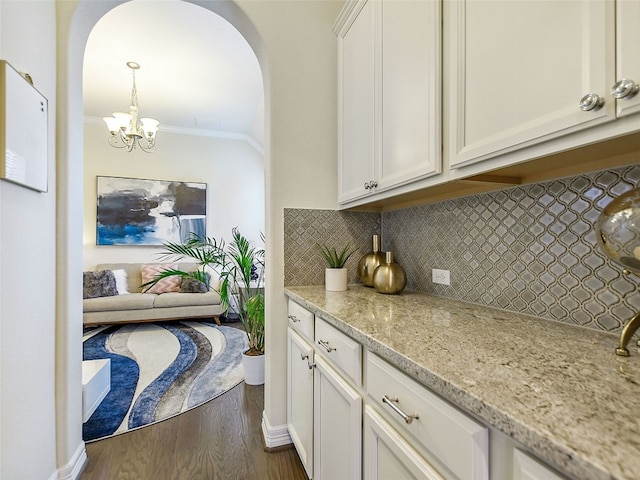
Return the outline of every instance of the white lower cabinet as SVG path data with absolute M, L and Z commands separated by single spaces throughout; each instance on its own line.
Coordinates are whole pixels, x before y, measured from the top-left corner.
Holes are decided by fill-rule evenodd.
M 348 480 L 361 478 L 362 438 L 362 396 L 351 386 L 321 357 L 317 355 L 315 374 L 314 431 L 314 479 L 319 480 Z
M 373 480 L 405 479 L 410 480 L 443 480 L 443 478 L 396 430 L 368 404 L 365 408 L 364 427 L 364 479 Z
M 406 479 L 441 480 L 567 480 L 550 467 L 520 450 L 520 445 L 504 434 L 482 424 L 397 368 L 364 348 L 340 330 L 291 300 L 289 307 L 287 394 L 287 427 L 308 477 L 315 480 L 397 480 Z
M 313 406 L 314 384 L 314 351 L 312 346 L 291 328 L 288 328 L 288 337 L 287 404 L 287 425 L 289 433 L 302 463 L 309 478 L 313 478 Z

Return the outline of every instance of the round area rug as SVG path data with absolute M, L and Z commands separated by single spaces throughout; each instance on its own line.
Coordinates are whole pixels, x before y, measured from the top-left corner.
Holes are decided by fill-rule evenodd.
M 203 322 L 183 321 L 116 325 L 100 327 L 85 333 L 83 339 L 83 360 L 110 359 L 111 379 L 111 390 L 96 410 L 83 426 L 83 440 L 92 441 L 123 433 L 164 420 L 196 407 L 220 395 L 243 381 L 242 352 L 248 348 L 247 336 L 242 330 Z

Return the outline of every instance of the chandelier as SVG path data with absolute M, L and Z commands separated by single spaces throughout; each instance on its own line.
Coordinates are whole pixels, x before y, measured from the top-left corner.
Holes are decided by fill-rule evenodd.
M 129 61 L 127 65 L 132 71 L 133 84 L 132 88 L 131 101 L 129 108 L 129 113 L 117 112 L 113 113 L 111 117 L 103 117 L 111 134 L 109 140 L 109 144 L 116 148 L 126 148 L 129 153 L 137 147 L 146 152 L 151 152 L 155 151 L 155 139 L 158 128 L 159 121 L 152 118 L 138 118 L 138 110 L 137 93 L 135 79 L 135 71 L 141 67 L 138 63 Z

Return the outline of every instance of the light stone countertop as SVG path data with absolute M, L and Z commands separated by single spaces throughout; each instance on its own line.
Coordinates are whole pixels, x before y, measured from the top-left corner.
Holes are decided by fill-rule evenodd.
M 618 357 L 614 352 L 619 336 L 594 330 L 420 293 L 404 292 L 399 295 L 383 295 L 363 286 L 351 285 L 346 292 L 327 292 L 323 286 L 285 287 L 285 294 L 325 320 L 457 406 L 508 435 L 554 467 L 578 479 L 640 479 L 640 355 L 633 339 L 629 348 L 632 357 Z

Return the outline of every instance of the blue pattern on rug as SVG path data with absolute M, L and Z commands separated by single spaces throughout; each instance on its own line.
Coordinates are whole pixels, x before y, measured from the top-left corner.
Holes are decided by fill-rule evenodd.
M 156 421 L 155 415 L 157 406 L 162 396 L 173 383 L 177 379 L 178 379 L 193 362 L 196 358 L 197 352 L 196 347 L 192 339 L 186 334 L 179 329 L 167 324 L 160 325 L 174 334 L 178 340 L 180 345 L 180 353 L 174 361 L 164 372 L 142 391 L 136 400 L 132 409 L 129 420 L 129 428 L 132 429 Z
M 96 333 L 92 331 L 85 332 L 85 336 L 94 335 L 83 342 L 84 360 L 107 358 L 111 360 L 111 390 L 90 418 L 83 426 L 83 440 L 91 441 L 122 433 L 166 419 L 200 405 L 222 394 L 242 381 L 244 377 L 241 360 L 242 352 L 248 348 L 247 336 L 243 331 L 228 326 L 218 326 L 207 322 L 186 321 L 145 324 L 144 328 L 131 325 L 122 325 L 107 327 Z M 147 346 L 149 331 L 162 329 L 172 334 L 179 345 L 170 352 L 160 349 L 155 357 L 155 349 L 151 349 L 153 361 L 149 358 L 148 349 L 144 349 L 143 358 L 169 366 L 154 378 L 148 378 L 145 382 L 146 387 L 135 397 L 142 369 L 136 361 L 136 352 L 140 345 Z M 143 370 L 149 372 L 149 366 Z
M 119 327 L 111 327 L 99 334 L 83 342 L 83 360 L 110 359 L 111 363 L 111 390 L 87 422 L 83 424 L 83 439 L 92 439 L 112 435 L 121 424 L 129 409 L 134 395 L 139 376 L 139 367 L 135 361 L 127 357 L 113 353 L 107 349 L 106 344 L 109 337 Z

